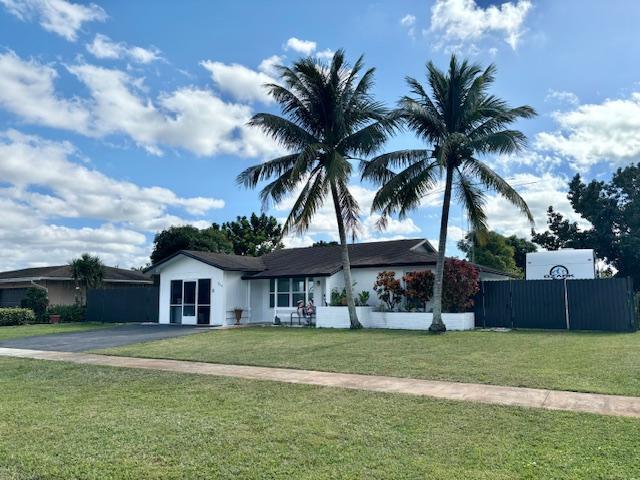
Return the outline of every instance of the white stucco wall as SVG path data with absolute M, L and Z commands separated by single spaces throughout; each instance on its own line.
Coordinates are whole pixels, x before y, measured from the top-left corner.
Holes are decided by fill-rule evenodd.
M 419 330 L 427 330 L 433 319 L 433 314 L 429 313 L 397 312 L 376 312 L 370 307 L 357 307 L 357 315 L 364 328 Z M 350 323 L 347 307 L 319 307 L 317 311 L 317 328 L 349 328 Z M 448 330 L 471 330 L 475 328 L 475 318 L 473 313 L 443 313 L 443 320 Z
M 169 307 L 170 303 L 170 290 L 171 280 L 186 280 L 211 279 L 211 314 L 210 321 L 212 325 L 223 325 L 225 317 L 225 303 L 224 272 L 217 268 L 185 256 L 177 256 L 162 266 L 160 273 L 159 318 L 159 323 L 168 324 L 170 319 L 170 312 Z M 185 324 L 191 323 L 195 324 L 195 320 L 191 322 L 186 321 Z
M 382 271 L 391 271 L 395 272 L 395 278 L 401 280 L 405 273 L 428 269 L 433 270 L 433 268 L 421 266 L 406 266 L 408 267 L 374 268 L 352 268 L 352 278 L 355 283 L 354 292 L 356 296 L 362 291 L 369 291 L 369 300 L 368 304 L 371 306 L 377 306 L 380 302 L 373 288 L 375 282 L 378 274 Z M 330 303 L 330 295 L 333 288 L 337 288 L 340 292 L 344 287 L 344 278 L 342 270 L 327 279 L 327 286 L 326 291 L 327 299 L 327 303 Z

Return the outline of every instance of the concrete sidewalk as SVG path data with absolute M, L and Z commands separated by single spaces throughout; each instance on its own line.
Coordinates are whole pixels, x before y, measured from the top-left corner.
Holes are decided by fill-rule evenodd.
M 490 404 L 560 410 L 640 418 L 640 397 L 635 397 L 537 389 L 439 381 L 369 375 L 349 374 L 279 368 L 218 364 L 184 361 L 112 356 L 82 353 L 0 348 L 0 356 L 56 361 L 63 361 L 81 364 L 157 370 L 175 372 L 303 384 L 391 393 L 399 393 L 424 396 L 450 400 L 479 402 Z

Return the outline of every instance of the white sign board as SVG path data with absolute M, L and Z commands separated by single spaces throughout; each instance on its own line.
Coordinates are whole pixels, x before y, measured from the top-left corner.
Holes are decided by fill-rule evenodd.
M 526 256 L 526 280 L 554 279 L 595 279 L 595 259 L 593 249 L 564 249 L 562 250 L 528 253 Z

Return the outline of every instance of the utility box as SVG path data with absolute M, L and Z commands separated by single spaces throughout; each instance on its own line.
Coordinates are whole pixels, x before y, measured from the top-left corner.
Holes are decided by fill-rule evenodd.
M 531 280 L 554 279 L 592 279 L 596 278 L 595 262 L 594 250 L 590 249 L 561 249 L 563 250 L 527 253 L 526 258 L 526 279 Z

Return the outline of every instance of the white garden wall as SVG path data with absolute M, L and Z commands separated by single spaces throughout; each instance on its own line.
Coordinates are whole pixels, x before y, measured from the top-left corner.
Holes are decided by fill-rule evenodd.
M 427 330 L 433 319 L 433 313 L 415 312 L 376 312 L 370 307 L 357 307 L 358 318 L 365 328 L 420 330 Z M 318 307 L 316 324 L 318 328 L 349 328 L 348 308 L 344 307 Z M 443 320 L 448 330 L 471 330 L 475 328 L 475 318 L 473 313 L 443 313 Z

